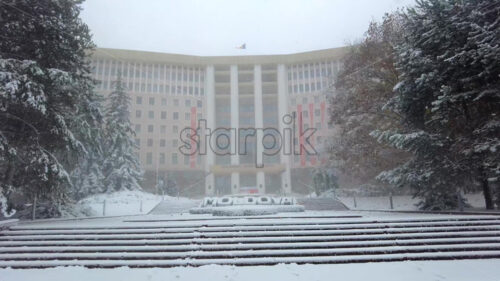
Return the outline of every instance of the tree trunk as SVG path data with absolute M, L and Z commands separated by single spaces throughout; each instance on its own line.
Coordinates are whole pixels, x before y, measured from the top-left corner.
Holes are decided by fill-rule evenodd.
M 489 186 L 488 181 L 486 177 L 482 177 L 481 182 L 482 187 L 484 196 L 486 209 L 487 209 L 489 210 L 494 209 L 494 205 L 492 197 L 491 190 Z

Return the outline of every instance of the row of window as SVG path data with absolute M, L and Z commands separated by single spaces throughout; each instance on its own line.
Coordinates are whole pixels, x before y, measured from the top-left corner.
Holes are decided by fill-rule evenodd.
M 92 63 L 92 72 L 97 76 L 110 77 L 117 76 L 118 72 L 121 72 L 122 77 L 157 79 L 164 81 L 175 81 L 204 82 L 204 68 L 200 67 L 188 67 L 164 64 L 152 64 L 128 62 L 124 62 L 112 60 L 94 60 Z
M 126 90 L 143 93 L 155 93 L 174 94 L 181 95 L 200 96 L 204 96 L 204 88 L 196 86 L 182 86 L 178 85 L 176 88 L 174 85 L 167 85 L 152 83 L 147 83 L 129 82 L 128 84 L 124 82 Z M 97 89 L 102 90 L 114 90 L 114 83 L 109 83 L 105 80 L 97 84 Z
M 136 104 L 140 105 L 143 104 L 143 97 L 141 96 L 137 96 L 136 99 Z M 190 107 L 192 106 L 192 102 L 190 99 L 186 99 L 185 101 L 184 99 L 184 106 L 186 107 Z M 156 101 L 155 97 L 149 97 L 148 100 L 148 104 L 151 105 L 155 105 L 155 101 Z M 200 108 L 203 106 L 203 102 L 200 100 L 196 100 L 196 105 L 199 109 Z M 173 105 L 177 107 L 178 106 L 180 105 L 179 99 L 175 98 L 177 99 L 173 99 Z M 162 106 L 166 106 L 167 104 L 167 98 L 161 98 L 161 104 Z
M 288 90 L 289 94 L 296 94 L 303 93 L 318 92 L 326 88 L 327 86 L 327 82 L 325 81 L 316 81 L 318 82 L 304 83 L 294 85 L 290 85 L 288 86 Z
M 317 96 L 317 95 L 313 97 L 313 100 L 315 104 L 319 104 L 320 102 L 320 96 Z M 309 97 L 302 97 L 302 104 L 308 104 L 309 102 Z M 290 101 L 292 105 L 296 105 L 297 103 L 297 98 L 291 98 Z
M 166 161 L 166 153 L 159 153 L 158 156 L 158 164 L 162 165 L 167 164 Z M 178 153 L 172 153 L 171 157 L 170 162 L 173 165 L 177 165 L 179 164 L 178 157 L 179 159 Z M 146 155 L 146 164 L 149 165 L 153 165 L 153 153 L 151 152 L 147 152 Z M 183 164 L 187 166 L 190 165 L 190 156 L 186 155 L 184 155 L 183 160 Z M 197 154 L 196 159 L 196 163 L 197 165 L 201 165 L 201 156 Z
M 156 128 L 160 127 L 160 133 L 165 134 L 163 133 L 167 133 L 167 125 L 156 125 Z M 147 126 L 147 132 L 150 133 L 154 133 L 155 131 L 155 125 L 150 124 L 148 125 Z M 141 133 L 142 129 L 142 128 L 141 124 L 136 124 L 135 127 L 135 133 L 137 134 Z M 176 125 L 173 125 L 171 130 L 170 132 L 174 133 L 178 133 L 180 128 Z M 199 119 L 201 119 L 201 116 L 199 116 Z
M 146 141 L 146 146 L 148 147 L 152 147 L 154 143 L 154 139 L 150 138 L 149 137 Z M 175 148 L 176 150 L 178 147 L 178 141 L 177 139 L 173 139 L 171 142 L 171 147 Z M 166 147 L 167 145 L 167 140 L 165 139 L 160 139 L 159 142 L 160 147 Z M 136 138 L 135 141 L 137 146 L 140 147 L 141 147 L 141 140 L 140 138 Z
M 154 119 L 155 117 L 155 111 L 151 110 L 149 110 L 147 115 L 149 119 Z M 167 111 L 161 111 L 160 114 L 160 119 L 165 120 L 167 119 Z M 191 113 L 187 112 L 185 113 L 184 114 L 184 120 L 189 121 L 191 120 Z M 175 120 L 179 120 L 179 112 L 173 112 L 172 115 L 172 119 Z M 136 112 L 135 117 L 139 119 L 142 118 L 142 111 L 140 110 L 136 110 Z M 196 117 L 197 117 L 197 120 L 202 119 L 202 114 L 200 113 L 198 113 Z
M 340 64 L 335 61 L 324 62 L 294 65 L 288 67 L 288 81 L 295 81 L 304 79 L 315 78 L 328 77 L 335 73 L 339 70 Z

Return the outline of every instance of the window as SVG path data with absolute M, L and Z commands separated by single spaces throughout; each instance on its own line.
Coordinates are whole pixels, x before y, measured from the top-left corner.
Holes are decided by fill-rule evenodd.
M 197 107 L 200 108 L 202 107 L 202 102 L 203 101 L 199 100 L 197 102 Z
M 166 141 L 165 139 L 160 139 L 160 147 L 165 147 Z
M 188 155 L 184 155 L 184 165 L 189 165 L 189 163 L 190 157 Z
M 179 140 L 176 139 L 172 140 L 172 146 L 173 148 L 177 148 L 178 146 L 178 141 Z
M 140 133 L 141 129 L 141 125 L 140 124 L 136 124 L 135 127 L 135 131 L 136 133 Z
M 319 122 L 317 122 L 315 128 L 319 130 L 321 129 L 321 123 Z
M 172 128 L 173 133 L 177 133 L 178 131 L 178 126 L 174 125 Z
M 149 105 L 154 105 L 155 104 L 155 100 L 154 97 L 150 97 L 149 100 Z
M 178 112 L 174 112 L 173 115 L 173 120 L 178 120 L 179 118 L 179 113 Z
M 162 106 L 166 106 L 167 104 L 167 99 L 166 98 L 162 98 L 161 100 L 161 104 Z
M 190 120 L 190 113 L 185 113 L 185 120 Z
M 315 109 L 314 114 L 315 112 L 315 116 L 320 116 L 320 110 L 319 109 Z
M 165 164 L 165 153 L 160 153 L 159 158 L 159 163 L 161 164 Z
M 174 99 L 174 106 L 179 106 L 179 100 L 178 99 Z
M 166 119 L 167 117 L 167 112 L 166 111 L 162 111 L 161 114 L 161 119 Z
M 306 110 L 305 109 L 302 113 L 302 117 L 304 118 L 308 118 L 308 111 Z
M 152 164 L 152 152 L 148 152 L 146 155 L 146 163 L 150 165 Z
M 153 145 L 153 139 L 149 138 L 148 140 L 147 138 L 147 145 L 148 147 L 152 147 Z
M 154 126 L 152 125 L 148 125 L 148 131 L 149 133 L 153 133 L 154 131 Z
M 142 97 L 136 97 L 136 104 L 142 104 Z
M 140 118 L 141 116 L 141 110 L 136 110 L 136 118 Z
M 191 100 L 187 99 L 185 101 L 185 105 L 186 107 L 190 107 L 191 105 Z
M 177 153 L 172 153 L 172 164 L 174 164 L 174 165 L 178 163 L 178 157 Z
M 308 102 L 307 96 L 306 98 L 305 96 L 302 100 L 302 103 L 305 104 Z
M 160 130 L 161 133 L 166 133 L 166 125 L 161 125 Z
M 154 119 L 154 111 L 149 111 L 148 113 L 148 117 L 151 119 Z
M 135 140 L 136 145 L 139 147 L 140 147 L 140 140 L 141 139 L 137 138 Z
M 317 103 L 319 103 L 319 96 L 315 96 L 314 98 L 314 102 Z M 313 85 L 314 85 L 314 84 L 313 83 Z

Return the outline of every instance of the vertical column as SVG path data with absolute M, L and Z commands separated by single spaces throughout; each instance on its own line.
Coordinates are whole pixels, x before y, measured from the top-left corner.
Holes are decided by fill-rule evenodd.
M 207 128 L 212 131 L 215 129 L 215 98 L 214 75 L 214 67 L 215 66 L 211 65 L 206 66 L 205 83 L 206 104 L 206 108 Z M 214 153 L 211 148 L 211 143 L 213 142 L 210 137 L 208 139 L 207 148 L 207 152 L 205 164 L 205 171 L 206 175 L 205 182 L 205 194 L 210 195 L 214 195 L 215 185 L 215 179 L 214 175 L 210 170 L 211 166 L 215 164 L 215 157 Z
M 238 81 L 238 69 L 237 65 L 230 65 L 230 100 L 231 108 L 230 106 L 231 120 L 231 128 L 235 133 L 231 134 L 231 166 L 239 165 L 239 159 L 237 138 L 239 126 L 239 104 Z M 233 172 L 231 175 L 231 189 L 232 193 L 238 193 L 240 186 L 240 176 L 238 172 Z
M 279 126 L 279 130 L 283 133 L 285 128 L 287 128 L 290 126 L 283 122 L 283 118 L 288 112 L 287 78 L 286 67 L 284 64 L 279 64 L 277 67 L 278 93 L 278 106 Z M 280 159 L 280 163 L 285 166 L 285 170 L 281 176 L 281 189 L 283 193 L 287 194 L 291 194 L 291 185 L 290 162 L 290 155 L 286 155 L 284 147 L 286 145 L 282 144 Z M 291 140 L 284 140 L 285 142 Z
M 257 168 L 263 167 L 263 134 L 262 130 L 264 126 L 263 121 L 263 107 L 262 84 L 262 72 L 261 65 L 254 65 L 254 103 L 255 125 L 256 130 L 257 128 L 256 137 L 256 162 Z M 263 171 L 259 169 L 256 176 L 256 182 L 260 194 L 265 193 L 265 175 Z

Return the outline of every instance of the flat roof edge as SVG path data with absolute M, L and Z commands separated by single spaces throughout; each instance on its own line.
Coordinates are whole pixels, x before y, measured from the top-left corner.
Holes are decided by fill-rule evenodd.
M 346 54 L 350 47 L 343 47 L 288 54 L 266 55 L 223 56 L 203 56 L 163 53 L 157 52 L 104 48 L 97 48 L 90 54 L 95 58 L 123 60 L 130 61 L 153 62 L 161 62 L 200 65 L 215 64 L 213 65 L 224 64 L 290 64 L 295 63 L 319 61 L 327 59 L 338 59 L 342 57 Z

